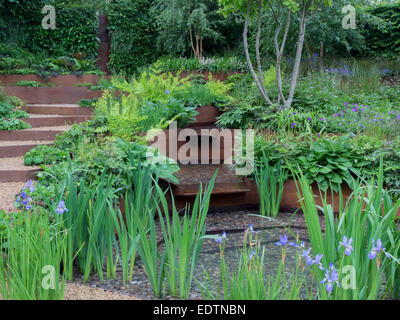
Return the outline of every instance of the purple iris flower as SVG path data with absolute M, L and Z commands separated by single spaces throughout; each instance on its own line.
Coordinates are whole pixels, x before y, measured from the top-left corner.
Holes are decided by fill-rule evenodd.
M 323 254 L 317 254 L 315 257 L 314 261 L 313 259 L 313 264 L 318 265 L 320 270 L 324 270 L 323 266 L 322 265 L 321 260 L 323 256 Z
M 305 260 L 307 265 L 312 265 L 313 261 L 313 260 L 310 256 L 311 247 L 310 249 L 309 247 L 306 251 L 305 248 L 302 253 L 302 256 Z
M 24 188 L 26 189 L 30 189 L 29 190 L 31 193 L 34 192 L 35 189 L 33 185 L 33 181 L 32 180 L 28 180 Z
M 389 255 L 385 252 L 385 248 L 383 248 L 383 245 L 381 239 L 378 239 L 375 246 L 375 241 L 376 240 L 372 239 L 372 247 L 370 253 L 368 254 L 368 258 L 372 260 L 376 258 L 377 254 L 378 255 L 382 252 L 384 252 L 386 256 L 390 259 L 390 255 Z
M 255 255 L 256 257 L 256 253 L 255 249 L 252 250 L 254 251 L 250 254 L 249 259 L 252 260 Z
M 333 288 L 333 285 L 336 283 L 340 288 L 339 280 L 339 276 L 338 271 L 334 268 L 333 264 L 330 264 L 329 270 L 328 268 L 325 273 L 325 278 L 319 283 L 326 283 L 326 289 L 329 293 L 332 292 Z
M 57 208 L 55 211 L 56 213 L 61 215 L 65 212 L 66 212 L 70 211 L 66 208 L 65 203 L 64 201 L 60 200 Z
M 214 241 L 218 242 L 216 243 L 223 243 L 224 239 L 227 239 L 226 234 L 225 230 L 224 232 L 223 230 L 222 236 Z
M 291 124 L 291 128 L 293 128 L 295 126 L 295 122 L 294 122 Z
M 288 241 L 288 238 L 286 234 L 280 236 L 280 241 L 276 242 L 275 245 L 285 247 L 288 245 L 297 247 L 297 243 L 291 242 Z
M 339 243 L 338 252 L 341 246 L 342 248 L 342 245 L 345 249 L 344 253 L 348 256 L 351 255 L 353 248 L 351 245 L 351 244 L 353 240 L 352 238 L 348 239 L 345 235 L 343 238 L 343 239 L 344 240 Z

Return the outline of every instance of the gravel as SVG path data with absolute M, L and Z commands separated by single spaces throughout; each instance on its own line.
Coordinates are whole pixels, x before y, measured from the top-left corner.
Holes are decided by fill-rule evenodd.
M 15 195 L 20 192 L 20 190 L 24 187 L 25 183 L 23 182 L 7 182 L 3 183 L 0 183 L 0 210 L 5 210 L 6 212 L 10 212 L 14 210 L 15 210 L 14 204 L 15 200 Z
M 25 170 L 40 169 L 40 167 L 38 166 L 25 166 L 24 163 L 24 157 L 22 156 L 20 157 L 16 157 L 0 158 L 0 170 Z
M 265 255 L 264 268 L 266 277 L 273 276 L 276 272 L 280 262 L 281 256 L 281 249 L 273 244 L 279 240 L 281 234 L 287 231 L 282 227 L 291 225 L 292 232 L 297 233 L 300 239 L 307 244 L 308 238 L 304 218 L 300 215 L 294 215 L 281 213 L 276 220 L 267 219 L 253 216 L 258 213 L 254 211 L 241 211 L 239 212 L 229 212 L 209 214 L 207 218 L 207 232 L 213 234 L 220 234 L 224 230 L 226 231 L 228 240 L 227 239 L 224 255 L 227 264 L 233 271 L 237 266 L 239 257 L 238 255 L 243 243 L 244 230 L 252 223 L 254 230 L 259 230 L 258 236 L 262 244 L 265 248 Z M 126 285 L 123 284 L 122 275 L 122 269 L 118 265 L 116 278 L 106 280 L 102 283 L 97 275 L 94 274 L 90 276 L 86 284 L 92 287 L 105 289 L 116 293 L 129 295 L 144 299 L 156 299 L 153 293 L 151 285 L 147 278 L 142 265 L 139 259 L 137 259 L 133 274 L 132 281 Z M 219 276 L 220 254 L 219 246 L 213 239 L 204 240 L 203 246 L 194 273 L 194 278 L 201 282 L 204 278 L 204 269 L 216 284 Z M 286 265 L 286 272 L 290 273 L 295 267 L 296 260 L 295 258 L 296 248 L 289 248 L 287 252 Z M 189 299 L 202 299 L 201 291 L 193 280 Z M 74 283 L 82 283 L 82 275 L 75 269 Z M 168 295 L 164 298 L 169 300 L 174 298 Z M 293 242 L 295 238 L 288 238 Z

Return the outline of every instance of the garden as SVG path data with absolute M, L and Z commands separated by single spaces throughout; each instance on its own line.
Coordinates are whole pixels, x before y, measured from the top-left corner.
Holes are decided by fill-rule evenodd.
M 98 0 L 88 1 L 4 0 L 0 10 L 0 300 L 129 299 L 172 300 L 399 300 L 400 292 L 400 1 L 353 0 L 350 7 L 346 1 L 170 0 Z M 56 28 L 46 28 L 43 23 L 51 22 L 54 8 Z M 98 33 L 104 26 L 108 37 Z

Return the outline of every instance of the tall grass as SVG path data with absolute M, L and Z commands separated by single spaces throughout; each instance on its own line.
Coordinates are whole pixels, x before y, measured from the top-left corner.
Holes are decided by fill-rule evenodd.
M 288 176 L 286 171 L 279 165 L 274 167 L 269 165 L 268 159 L 264 153 L 261 162 L 255 169 L 255 179 L 257 186 L 259 194 L 260 202 L 260 214 L 263 215 L 276 217 L 279 213 L 280 205 L 283 193 L 284 183 Z
M 124 284 L 131 280 L 133 275 L 133 271 L 140 235 L 145 242 L 144 236 L 149 229 L 149 226 L 154 218 L 154 214 L 159 201 L 157 192 L 154 192 L 153 182 L 157 186 L 157 180 L 153 180 L 152 174 L 148 169 L 140 168 L 133 173 L 128 182 L 129 188 L 126 192 L 124 201 L 125 207 L 125 213 L 123 216 L 117 205 L 114 204 L 110 206 L 110 212 L 113 212 L 114 222 L 116 227 L 119 244 L 119 249 L 117 253 L 122 266 L 123 278 Z
M 182 217 L 180 217 L 172 196 L 172 217 L 169 216 L 168 204 L 162 191 L 157 185 L 156 187 L 161 200 L 161 206 L 158 210 L 165 246 L 166 274 L 168 289 L 172 296 L 182 299 L 188 299 L 193 278 L 193 274 L 197 263 L 202 244 L 205 238 L 206 226 L 205 222 L 209 207 L 211 193 L 214 185 L 217 174 L 216 172 L 205 189 L 203 195 L 203 188 L 201 184 L 192 209 L 187 206 Z
M 10 215 L 13 220 L 19 219 L 18 224 L 8 224 L 6 232 L 7 238 L 7 243 L 3 252 L 0 252 L 0 292 L 3 299 L 16 300 L 60 300 L 64 298 L 65 282 L 65 278 L 61 273 L 61 264 L 65 248 L 65 235 L 60 229 L 58 224 L 50 221 L 47 216 L 38 212 L 21 212 Z M 17 215 L 23 215 L 22 219 L 16 216 Z
M 319 285 L 320 299 L 376 299 L 382 297 L 380 290 L 383 279 L 383 275 L 390 265 L 399 263 L 397 256 L 400 244 L 393 241 L 397 236 L 394 232 L 396 217 L 400 204 L 400 200 L 393 204 L 388 192 L 383 187 L 383 165 L 382 160 L 377 181 L 371 181 L 365 186 L 356 181 L 354 183 L 354 191 L 346 202 L 342 193 L 339 189 L 339 200 L 340 204 L 338 217 L 334 217 L 334 208 L 322 197 L 323 207 L 316 206 L 313 192 L 309 183 L 302 173 L 296 175 L 299 200 L 304 214 L 313 252 L 317 254 L 323 254 L 322 264 L 327 269 L 330 262 L 339 271 L 339 279 L 344 276 L 344 268 L 349 265 L 355 268 L 354 288 L 347 288 L 335 286 L 332 292 L 327 292 L 323 284 Z M 387 252 L 382 252 L 374 259 L 369 258 L 374 239 L 375 243 L 380 238 Z M 352 239 L 352 252 L 348 256 L 344 251 L 341 244 L 345 238 Z M 392 287 L 396 280 L 396 273 L 387 272 L 387 285 Z M 323 212 L 325 219 L 325 233 L 322 230 L 318 216 L 318 209 Z M 319 270 L 317 276 L 321 281 L 324 277 L 323 270 Z
M 112 183 L 112 178 L 107 178 L 104 173 L 99 179 L 99 183 L 95 189 L 88 186 L 84 176 L 79 182 L 75 182 L 71 176 L 67 176 L 65 180 L 59 184 L 58 189 L 60 200 L 65 196 L 65 204 L 69 211 L 61 215 L 55 213 L 55 208 L 52 199 L 43 194 L 41 196 L 47 206 L 52 209 L 62 229 L 66 231 L 66 247 L 65 254 L 63 258 L 64 267 L 64 271 L 68 279 L 72 281 L 73 275 L 73 263 L 76 261 L 83 275 L 83 282 L 87 281 L 93 269 L 98 273 L 101 280 L 105 280 L 103 270 L 106 257 L 108 276 L 115 276 L 116 270 L 116 262 L 112 253 L 116 242 L 114 219 L 109 210 L 109 201 L 113 198 Z

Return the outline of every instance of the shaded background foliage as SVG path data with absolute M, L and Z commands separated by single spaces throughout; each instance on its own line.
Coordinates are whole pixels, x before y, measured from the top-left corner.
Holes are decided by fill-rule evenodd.
M 207 32 L 204 32 L 203 57 L 220 56 L 229 54 L 244 58 L 242 39 L 243 18 L 238 15 L 224 16 L 218 12 L 217 0 L 148 0 L 94 0 L 90 1 L 78 0 L 65 1 L 57 0 L 0 0 L 0 43 L 9 43 L 28 50 L 33 53 L 45 53 L 51 56 L 70 56 L 77 52 L 85 52 L 89 58 L 95 58 L 98 48 L 97 29 L 98 25 L 97 14 L 101 12 L 108 16 L 111 41 L 110 71 L 130 75 L 162 56 L 176 56 L 193 57 L 193 52 L 191 48 L 188 25 L 190 21 L 187 11 L 188 6 L 193 10 L 203 11 L 201 17 Z M 394 57 L 400 55 L 400 2 L 387 2 L 375 5 L 366 0 L 356 0 L 351 3 L 356 7 L 357 21 L 357 30 L 343 30 L 341 23 L 344 15 L 341 11 L 342 7 L 348 4 L 346 0 L 336 0 L 332 7 L 321 10 L 308 25 L 304 51 L 304 56 L 309 58 L 315 53 L 326 56 L 353 56 Z M 262 56 L 268 63 L 274 60 L 272 39 L 276 24 L 268 12 L 264 12 L 261 47 Z M 46 3 L 56 6 L 57 18 L 57 30 L 44 30 L 41 26 L 43 15 L 40 10 Z M 293 15 L 287 46 L 288 58 L 295 53 L 298 30 L 298 17 Z M 250 46 L 255 44 L 255 21 L 250 23 Z
M 67 5 L 63 2 L 39 0 L 30 0 L 28 1 L 5 1 L 0 8 L 0 15 L 3 21 L 0 31 L 0 40 L 28 50 L 33 53 L 40 53 L 45 52 L 50 55 L 57 56 L 69 56 L 75 53 L 84 52 L 89 57 L 93 57 L 97 54 L 99 42 L 97 36 L 98 21 L 95 9 L 89 6 L 83 6 L 71 3 Z M 56 29 L 52 30 L 46 30 L 41 27 L 41 23 L 44 16 L 41 11 L 46 4 L 54 5 L 56 10 Z

